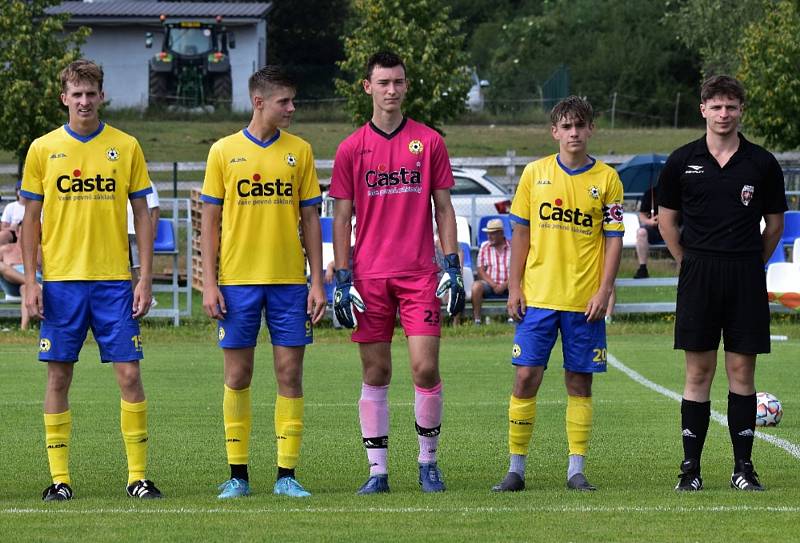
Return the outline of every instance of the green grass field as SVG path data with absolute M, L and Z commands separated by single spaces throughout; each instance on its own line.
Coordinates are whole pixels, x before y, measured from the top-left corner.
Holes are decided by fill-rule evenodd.
M 566 449 L 560 346 L 556 347 L 539 399 L 539 409 L 528 468 L 528 491 L 500 496 L 488 491 L 507 468 L 506 412 L 512 377 L 509 361 L 512 329 L 504 324 L 481 328 L 446 329 L 440 356 L 446 397 L 440 459 L 449 491 L 440 495 L 422 495 L 416 481 L 416 440 L 413 422 L 413 401 L 404 340 L 396 335 L 391 403 L 390 495 L 363 498 L 353 495 L 368 473 L 356 417 L 360 375 L 356 349 L 344 333 L 323 328 L 307 352 L 305 373 L 306 429 L 298 476 L 314 495 L 309 500 L 295 501 L 272 496 L 275 451 L 272 417 L 275 390 L 268 345 L 259 345 L 254 383 L 254 428 L 251 446 L 251 477 L 255 495 L 238 501 L 221 503 L 215 498 L 216 485 L 227 478 L 222 422 L 222 365 L 211 325 L 179 328 L 145 327 L 144 377 L 150 404 L 150 475 L 168 497 L 156 503 L 133 502 L 124 495 L 125 463 L 119 428 L 118 394 L 111 370 L 97 362 L 96 346 L 89 340 L 76 371 L 71 395 L 74 420 L 71 466 L 76 499 L 68 504 L 45 504 L 38 499 L 48 480 L 41 411 L 45 367 L 35 361 L 36 332 L 0 335 L 0 403 L 3 409 L 3 449 L 0 476 L 0 528 L 8 540 L 163 541 L 229 540 L 340 541 L 344 540 L 525 541 L 657 541 L 794 540 L 800 499 L 800 457 L 758 438 L 753 455 L 767 493 L 743 494 L 728 488 L 731 466 L 728 430 L 712 420 L 704 460 L 705 491 L 694 495 L 677 495 L 673 489 L 681 457 L 678 403 L 640 384 L 614 366 L 595 380 L 595 420 L 587 473 L 600 490 L 590 495 L 565 491 Z M 617 360 L 651 381 L 679 393 L 682 386 L 682 357 L 671 349 L 670 324 L 652 321 L 643 324 L 623 323 L 609 326 L 609 353 Z M 767 434 L 800 444 L 796 365 L 800 344 L 797 338 L 772 345 L 774 352 L 760 361 L 759 390 L 768 390 L 783 400 L 785 416 L 780 426 Z M 713 392 L 713 410 L 726 411 L 725 372 L 720 370 Z

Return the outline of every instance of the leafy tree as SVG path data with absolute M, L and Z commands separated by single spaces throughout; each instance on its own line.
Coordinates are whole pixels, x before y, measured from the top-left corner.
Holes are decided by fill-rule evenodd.
M 771 5 L 763 20 L 751 24 L 745 31 L 741 46 L 741 67 L 739 76 L 747 90 L 746 124 L 764 137 L 767 145 L 782 150 L 797 148 L 800 144 L 800 15 L 795 1 L 783 0 Z
M 702 72 L 704 77 L 721 74 L 735 74 L 738 70 L 740 58 L 739 47 L 744 32 L 751 22 L 761 19 L 768 3 L 763 0 L 738 0 L 734 2 L 727 0 L 673 0 L 667 2 L 668 7 L 677 9 L 668 10 L 663 19 L 688 49 L 698 52 L 702 60 Z
M 4 128 L 0 133 L 0 148 L 13 152 L 18 161 L 20 176 L 24 159 L 33 140 L 63 121 L 60 99 L 61 88 L 58 78 L 59 72 L 71 62 L 79 58 L 79 47 L 89 34 L 89 29 L 83 28 L 71 34 L 65 34 L 63 25 L 69 18 L 68 14 L 52 16 L 44 13 L 48 7 L 60 4 L 60 0 L 6 0 L 0 14 L 0 123 Z
M 344 32 L 344 27 L 350 0 L 304 0 L 302 9 L 298 9 L 298 2 L 287 0 L 274 0 L 274 9 L 270 12 L 268 20 L 268 62 L 284 65 L 294 74 L 298 83 L 298 97 L 303 98 L 331 97 L 335 94 L 332 82 L 337 73 L 336 63 L 345 57 L 340 37 Z
M 699 77 L 696 57 L 676 40 L 671 29 L 663 23 L 664 3 L 660 0 L 605 0 L 599 3 L 595 0 L 552 0 L 541 5 L 541 13 L 519 14 L 501 25 L 496 47 L 491 55 L 490 73 L 481 75 L 490 78 L 489 100 L 514 101 L 539 98 L 539 89 L 561 63 L 569 68 L 571 81 L 570 92 L 587 96 L 600 114 L 610 108 L 612 95 L 618 92 L 617 112 L 624 110 L 628 119 L 643 119 L 650 124 L 673 120 L 677 92 L 684 96 L 695 93 Z
M 345 60 L 338 64 L 348 79 L 337 79 L 335 83 L 338 94 L 346 99 L 346 106 L 356 124 L 361 124 L 372 116 L 371 102 L 363 90 L 362 83 L 368 58 L 377 51 L 390 49 L 402 57 L 406 65 L 409 88 L 404 107 L 405 112 L 414 119 L 434 127 L 464 111 L 465 98 L 470 86 L 467 55 L 463 50 L 463 35 L 459 32 L 460 22 L 450 17 L 450 8 L 441 0 L 417 0 L 410 2 L 399 0 L 353 0 L 352 15 L 356 24 L 344 41 Z

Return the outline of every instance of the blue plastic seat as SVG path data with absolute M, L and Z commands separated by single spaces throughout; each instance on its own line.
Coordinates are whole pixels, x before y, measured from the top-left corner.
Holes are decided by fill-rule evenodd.
M 782 236 L 782 245 L 793 245 L 795 239 L 800 238 L 800 211 L 787 211 L 784 215 L 784 230 Z
M 472 259 L 470 245 L 464 242 L 460 242 L 459 245 L 463 253 L 463 258 L 462 267 L 474 269 L 472 263 Z
M 173 253 L 177 251 L 174 228 L 172 221 L 168 219 L 159 219 L 157 230 L 154 242 L 154 253 Z
M 770 264 L 777 263 L 781 263 L 785 262 L 785 252 L 784 247 L 782 243 L 778 243 L 773 253 L 765 265 L 765 268 L 768 268 Z
M 333 217 L 320 217 L 321 231 L 321 237 L 323 243 L 333 243 Z

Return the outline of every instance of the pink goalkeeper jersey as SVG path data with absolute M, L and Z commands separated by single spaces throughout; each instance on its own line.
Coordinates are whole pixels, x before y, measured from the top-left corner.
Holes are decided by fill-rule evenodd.
M 341 143 L 336 153 L 329 195 L 335 198 L 353 200 L 356 219 L 356 237 L 353 255 L 353 274 L 356 279 L 381 278 L 436 272 L 438 268 L 434 256 L 431 196 L 433 190 L 448 189 L 454 185 L 447 149 L 441 136 L 429 127 L 405 117 L 400 126 L 391 134 L 384 133 L 370 121 L 360 128 Z

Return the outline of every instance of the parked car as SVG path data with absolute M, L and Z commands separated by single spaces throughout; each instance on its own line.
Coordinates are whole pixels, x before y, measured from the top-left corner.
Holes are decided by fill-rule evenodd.
M 473 214 L 472 202 L 475 202 L 474 214 L 480 216 L 499 213 L 509 213 L 512 195 L 508 192 L 483 169 L 452 168 L 455 184 L 450 190 L 457 216 L 458 215 L 468 216 Z

